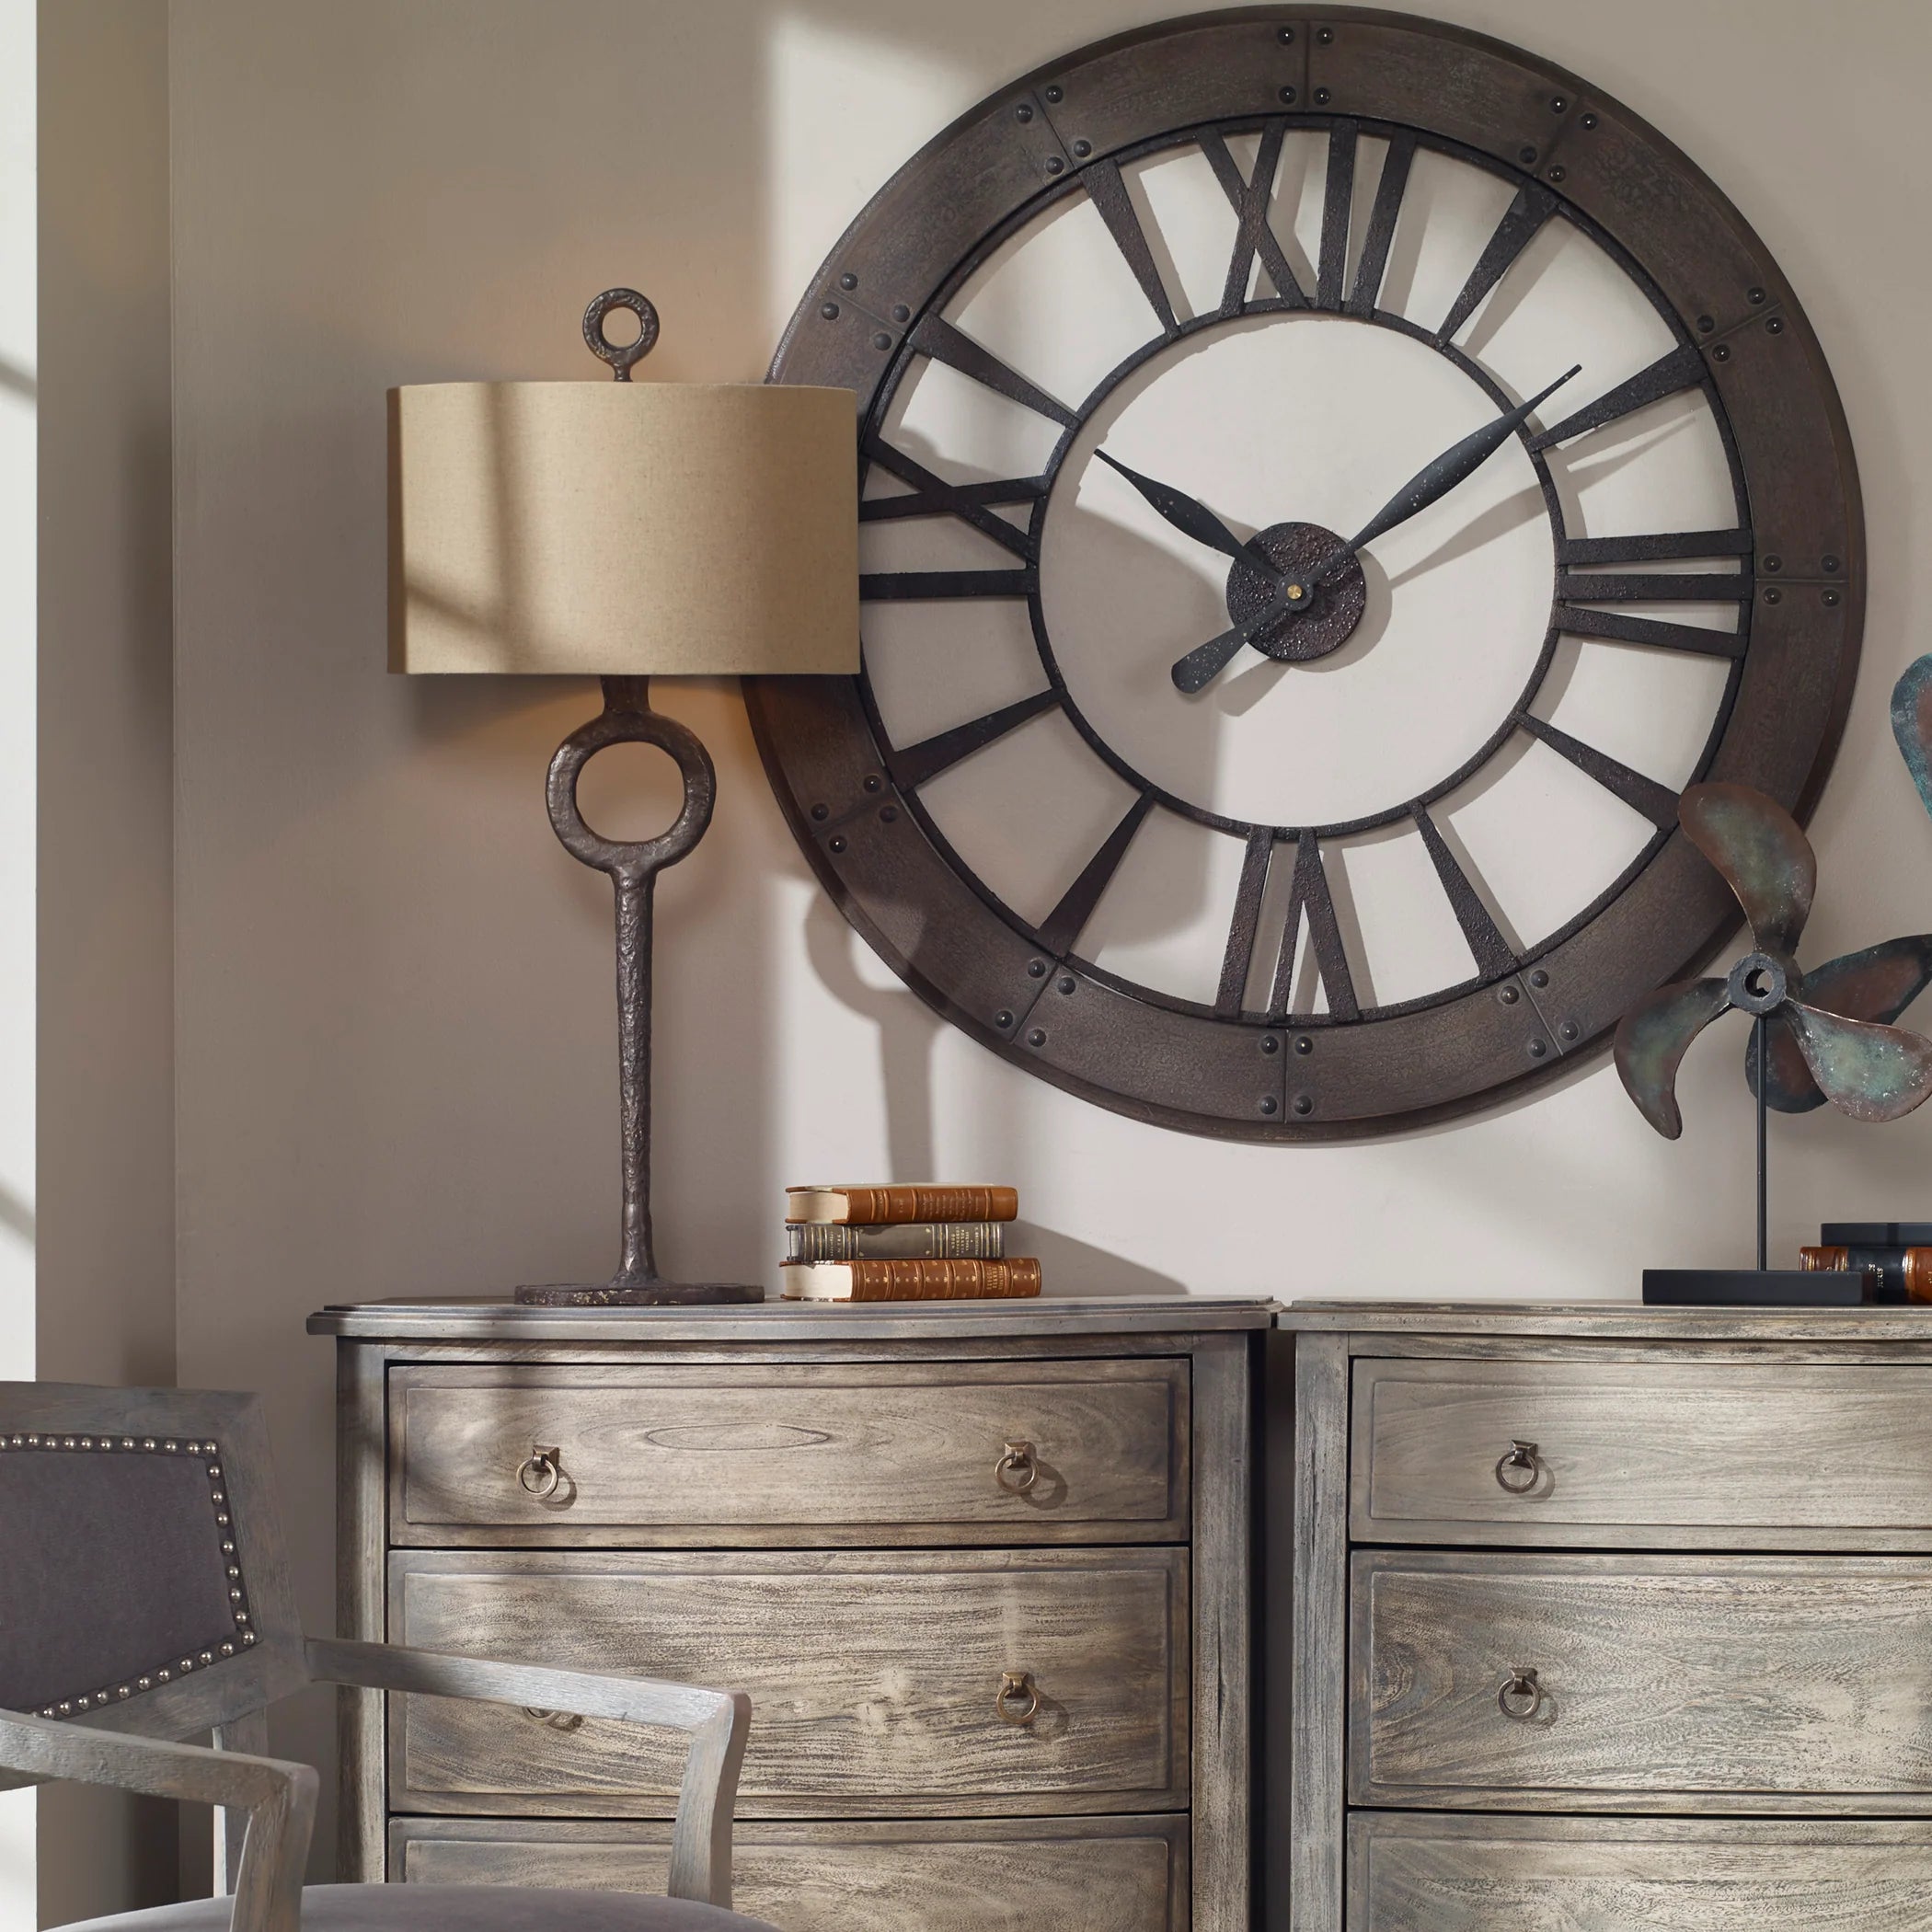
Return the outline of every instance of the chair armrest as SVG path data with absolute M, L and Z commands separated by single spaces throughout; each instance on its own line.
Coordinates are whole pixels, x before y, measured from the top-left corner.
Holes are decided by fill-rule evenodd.
M 673 1825 L 669 1894 L 729 1908 L 731 1899 L 731 1813 L 752 1709 L 745 1695 L 646 1679 L 550 1668 L 351 1640 L 311 1639 L 306 1645 L 308 1667 L 316 1679 L 368 1688 L 487 1701 L 676 1729 L 692 1734 Z
M 68 1780 L 246 1811 L 248 1822 L 232 1910 L 233 1932 L 299 1932 L 303 1875 L 312 1831 L 318 1783 L 316 1770 L 305 1765 L 0 1711 L 0 1769 L 25 1782 Z

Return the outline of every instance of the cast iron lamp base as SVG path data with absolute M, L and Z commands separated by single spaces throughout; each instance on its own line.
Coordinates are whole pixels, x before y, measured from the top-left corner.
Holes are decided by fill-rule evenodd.
M 604 677 L 604 711 L 562 742 L 550 764 L 546 792 L 552 823 L 564 847 L 580 861 L 612 877 L 615 892 L 622 1172 L 622 1259 L 618 1270 L 605 1284 L 519 1286 L 514 1298 L 523 1305 L 584 1307 L 717 1305 L 763 1302 L 765 1291 L 759 1284 L 667 1282 L 655 1268 L 650 1200 L 650 958 L 654 883 L 657 872 L 688 856 L 708 826 L 715 801 L 716 772 L 703 744 L 686 727 L 650 707 L 646 677 Z M 586 824 L 577 806 L 577 785 L 582 768 L 596 753 L 619 742 L 648 742 L 666 752 L 679 765 L 684 786 L 684 808 L 666 832 L 650 840 L 620 843 L 604 838 Z

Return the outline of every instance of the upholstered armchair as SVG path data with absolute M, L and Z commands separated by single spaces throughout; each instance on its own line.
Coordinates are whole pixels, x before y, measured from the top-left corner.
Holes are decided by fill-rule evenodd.
M 749 1699 L 728 1692 L 303 1636 L 294 1609 L 275 1512 L 259 1399 L 244 1395 L 0 1383 L 0 1786 L 71 1779 L 217 1806 L 217 1896 L 92 1923 L 130 1932 L 759 1932 L 758 1923 L 730 1912 L 731 1808 L 749 1721 Z M 668 1896 L 414 1884 L 308 1887 L 302 1883 L 318 1782 L 312 1767 L 267 1756 L 266 1706 L 316 1681 L 493 1702 L 676 1729 L 691 1737 L 672 1837 Z M 215 1749 L 181 1742 L 212 1732 Z

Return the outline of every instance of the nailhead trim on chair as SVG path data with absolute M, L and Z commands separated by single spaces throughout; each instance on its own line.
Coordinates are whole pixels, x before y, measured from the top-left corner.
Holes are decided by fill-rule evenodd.
M 85 1434 L 0 1433 L 0 1451 L 109 1452 L 209 1457 L 206 1466 L 226 1571 L 235 1636 L 110 1687 L 47 1705 L 38 1712 L 41 1718 L 61 1719 L 136 1696 L 200 1668 L 208 1668 L 257 1643 L 257 1634 L 252 1628 L 216 1443 L 213 1441 Z

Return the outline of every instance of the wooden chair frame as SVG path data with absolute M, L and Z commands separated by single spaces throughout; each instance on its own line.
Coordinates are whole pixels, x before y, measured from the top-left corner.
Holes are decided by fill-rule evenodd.
M 312 1682 L 494 1702 L 675 1729 L 692 1736 L 673 1828 L 668 1894 L 730 1908 L 731 1889 L 731 1815 L 751 1712 L 744 1694 L 366 1643 L 303 1637 L 275 1513 L 267 1438 L 259 1397 L 240 1394 L 0 1383 L 0 1437 L 89 1441 L 193 1443 L 218 1457 L 256 1639 L 249 1648 L 208 1668 L 65 1719 L 0 1710 L 0 1787 L 67 1779 L 214 1805 L 223 1814 L 217 1835 L 217 1891 L 232 1892 L 234 1932 L 299 1932 L 303 1879 L 318 1781 L 313 1767 L 267 1756 L 267 1706 Z M 214 1749 L 180 1741 L 210 1732 Z

